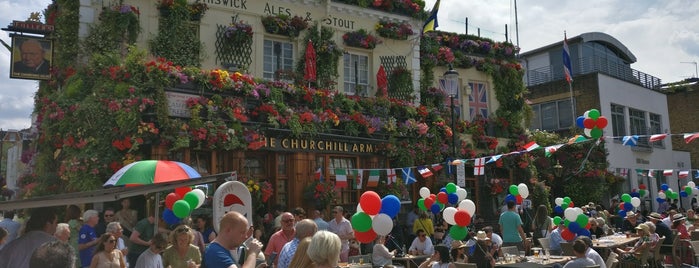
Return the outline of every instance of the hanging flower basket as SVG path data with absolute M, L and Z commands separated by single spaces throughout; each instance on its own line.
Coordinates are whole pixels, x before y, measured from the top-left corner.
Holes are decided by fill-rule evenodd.
M 343 39 L 344 43 L 348 46 L 369 49 L 374 49 L 377 45 L 382 43 L 382 41 L 376 37 L 370 34 L 364 29 L 360 29 L 360 30 L 347 33 L 343 35 Z
M 296 16 L 291 17 L 287 15 L 278 15 L 274 16 L 270 15 L 262 18 L 262 22 L 266 32 L 273 34 L 276 34 L 288 36 L 294 38 L 299 36 L 300 32 L 308 28 L 308 24 L 302 17 Z
M 413 35 L 414 33 L 411 25 L 407 23 L 400 23 L 383 20 L 376 24 L 375 29 L 378 35 L 382 37 L 394 39 L 399 40 L 407 40 L 409 36 Z
M 232 23 L 225 29 L 224 38 L 229 42 L 234 43 L 232 44 L 239 43 L 244 43 L 251 39 L 253 34 L 252 28 L 249 24 L 242 22 L 236 22 Z
M 191 20 L 193 21 L 197 21 L 201 20 L 201 19 L 208 9 L 208 5 L 205 3 L 197 1 L 198 2 L 188 5 L 188 9 L 190 13 Z

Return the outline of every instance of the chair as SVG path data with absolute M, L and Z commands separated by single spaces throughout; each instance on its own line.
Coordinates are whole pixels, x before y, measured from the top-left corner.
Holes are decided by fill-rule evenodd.
M 539 238 L 538 241 L 541 246 L 545 251 L 545 252 L 549 252 L 550 248 L 550 238 Z
M 468 263 L 454 262 L 455 267 L 458 268 L 477 268 L 477 265 L 473 263 Z
M 691 234 L 691 239 L 692 241 L 699 240 L 699 231 L 692 231 Z
M 614 252 L 611 252 L 608 257 L 605 263 L 608 268 L 611 267 L 616 261 L 618 264 L 618 258 L 617 260 L 618 255 Z
M 662 245 L 660 246 L 666 248 L 671 246 L 671 250 L 669 254 L 661 254 L 661 259 L 662 257 L 663 256 L 669 256 L 672 260 L 674 267 L 680 267 L 681 265 L 680 257 L 675 254 L 678 249 L 680 240 L 680 238 L 676 231 L 673 231 L 674 237 L 672 245 Z
M 502 247 L 501 250 L 503 254 L 509 254 L 513 256 L 517 256 L 519 255 L 519 251 L 517 247 L 515 246 L 508 246 L 506 247 Z
M 561 242 L 560 244 L 563 257 L 564 256 L 575 256 L 572 243 L 568 242 Z
M 695 263 L 699 263 L 699 241 L 690 241 L 694 255 Z
M 660 237 L 654 248 L 651 248 L 651 253 L 648 261 L 650 265 L 650 267 L 657 268 L 662 267 L 662 257 L 660 253 L 660 249 L 665 238 L 664 236 Z

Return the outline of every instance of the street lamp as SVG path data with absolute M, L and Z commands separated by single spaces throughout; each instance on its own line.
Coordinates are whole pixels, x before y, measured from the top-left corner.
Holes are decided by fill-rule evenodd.
M 456 146 L 455 117 L 455 113 L 454 98 L 458 95 L 459 85 L 458 80 L 459 74 L 454 70 L 452 65 L 450 63 L 449 68 L 444 74 L 444 88 L 447 94 L 449 95 L 451 104 L 451 117 L 452 139 L 452 154 L 456 159 Z
M 556 165 L 553 166 L 553 171 L 554 175 L 556 178 L 560 178 L 562 175 L 563 171 L 563 167 L 558 160 L 557 161 Z

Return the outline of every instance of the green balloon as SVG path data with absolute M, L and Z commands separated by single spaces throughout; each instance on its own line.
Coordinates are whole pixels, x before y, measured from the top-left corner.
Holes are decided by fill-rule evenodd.
M 567 219 L 564 220 L 564 224 L 567 228 L 568 227 L 570 223 L 571 222 Z
M 625 193 L 626 194 L 622 194 L 621 199 L 623 201 L 628 203 L 631 202 L 631 197 L 630 195 Z
M 564 210 L 569 207 L 569 202 L 565 202 L 565 201 L 561 204 L 561 208 Z
M 372 227 L 372 221 L 371 217 L 367 214 L 363 212 L 356 212 L 351 218 L 351 224 L 354 230 L 360 232 L 365 232 L 369 231 Z
M 553 219 L 553 221 L 556 226 L 560 224 L 561 220 L 562 220 L 560 216 L 555 216 Z
M 639 194 L 642 198 L 643 197 L 646 195 L 646 190 L 641 189 L 640 191 L 639 189 Z
M 603 133 L 604 132 L 600 129 L 596 127 L 594 127 L 590 132 L 591 137 L 597 139 L 601 137 Z
M 519 193 L 518 187 L 515 185 L 510 185 L 509 188 L 509 193 L 513 195 L 514 196 L 518 195 Z
M 177 200 L 173 205 L 172 209 L 174 214 L 179 218 L 181 219 L 186 217 L 189 216 L 190 212 L 191 212 L 191 208 L 188 202 L 184 200 Z
M 199 203 L 199 198 L 195 192 L 191 191 L 187 193 L 186 193 L 183 199 L 185 201 L 189 204 L 190 208 L 192 209 L 197 207 Z
M 449 233 L 453 240 L 462 240 L 467 236 L 468 232 L 468 228 L 466 227 L 461 227 L 457 225 L 453 225 L 449 230 Z
M 570 203 L 571 202 L 571 198 L 566 196 L 566 197 L 563 198 L 564 203 Z
M 445 188 L 446 188 L 446 191 L 448 194 L 455 193 L 457 189 L 457 186 L 453 183 L 451 182 L 447 184 Z
M 439 204 L 440 210 L 441 211 L 445 208 L 445 204 L 444 204 L 437 202 L 438 206 Z
M 600 114 L 599 110 L 595 109 L 590 109 L 592 110 L 589 110 L 588 116 L 593 119 L 595 119 L 595 120 L 599 118 Z
M 687 195 L 691 195 L 692 193 L 692 188 L 690 186 L 686 186 L 684 190 Z
M 424 198 L 420 198 L 417 202 L 418 208 L 424 211 L 428 210 L 427 209 L 425 206 L 424 202 Z
M 576 221 L 579 225 L 581 228 L 585 228 L 587 225 L 589 221 L 589 219 L 587 215 L 583 214 L 579 214 L 576 219 Z

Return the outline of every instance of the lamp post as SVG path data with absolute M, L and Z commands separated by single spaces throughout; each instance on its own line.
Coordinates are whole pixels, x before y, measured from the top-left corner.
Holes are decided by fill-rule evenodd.
M 555 177 L 560 178 L 562 175 L 563 171 L 563 167 L 557 159 L 556 165 L 553 166 L 553 172 Z
M 459 87 L 458 80 L 459 74 L 454 70 L 452 65 L 450 63 L 449 68 L 444 74 L 444 78 L 445 82 L 444 85 L 446 93 L 450 96 L 451 110 L 451 117 L 452 139 L 452 154 L 456 159 L 456 152 L 457 146 L 456 146 L 455 117 L 455 112 L 454 99 L 458 94 Z

